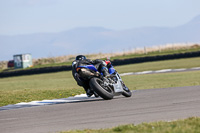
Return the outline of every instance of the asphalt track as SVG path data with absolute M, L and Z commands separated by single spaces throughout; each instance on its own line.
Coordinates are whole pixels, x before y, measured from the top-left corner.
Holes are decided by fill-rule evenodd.
M 123 124 L 127 124 L 131 123 L 138 124 L 144 122 L 158 121 L 161 120 L 170 121 L 189 117 L 196 116 L 200 117 L 200 86 L 194 86 L 192 87 L 188 87 L 166 88 L 156 89 L 142 90 L 134 91 L 131 98 L 126 98 L 122 96 L 115 97 L 113 100 L 93 99 L 87 100 L 89 101 L 58 104 L 43 106 L 39 106 L 0 111 L 0 132 L 5 133 L 43 133 L 50 132 L 63 131 L 75 129 L 83 129 L 87 128 L 92 129 L 107 128 L 112 127 Z

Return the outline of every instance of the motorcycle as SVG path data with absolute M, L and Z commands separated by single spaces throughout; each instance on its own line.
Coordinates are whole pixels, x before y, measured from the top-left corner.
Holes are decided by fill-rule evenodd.
M 74 77 L 78 78 L 78 80 L 84 84 L 86 84 L 88 85 L 91 92 L 93 92 L 96 97 L 100 96 L 102 98 L 106 100 L 114 99 L 112 98 L 115 96 L 122 95 L 126 97 L 131 97 L 132 94 L 128 87 L 125 85 L 117 71 L 114 68 L 111 64 L 110 61 L 106 61 L 107 65 L 109 62 L 110 64 L 108 68 L 108 71 L 110 75 L 108 78 L 104 77 L 102 73 L 101 73 L 96 69 L 94 65 L 79 66 L 75 69 L 77 70 L 72 69 L 72 74 L 75 70 L 76 71 Z M 77 62 L 73 62 L 72 65 L 73 68 Z

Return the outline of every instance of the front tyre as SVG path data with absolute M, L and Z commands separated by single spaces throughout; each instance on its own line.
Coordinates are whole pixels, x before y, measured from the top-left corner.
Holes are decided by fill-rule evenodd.
M 121 81 L 122 86 L 124 91 L 123 91 L 122 95 L 126 97 L 131 97 L 132 96 L 132 92 L 130 91 L 128 87 L 126 87 L 126 85 L 122 82 Z
M 113 89 L 112 88 L 108 86 L 104 86 L 104 83 L 101 79 L 97 78 L 93 77 L 95 78 L 90 79 L 89 84 L 92 89 L 101 97 L 106 100 L 108 100 L 113 99 L 114 93 Z

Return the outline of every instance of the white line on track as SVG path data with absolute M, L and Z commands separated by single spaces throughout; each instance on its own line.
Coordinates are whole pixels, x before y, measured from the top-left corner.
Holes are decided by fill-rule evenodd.
M 156 73 L 157 73 L 170 72 L 173 70 L 171 69 L 165 69 L 161 70 L 153 71 Z
M 97 98 L 93 96 L 91 97 L 87 97 L 87 95 L 85 94 L 80 94 L 82 95 L 77 95 L 73 97 L 58 99 L 49 100 L 35 101 L 29 102 L 25 103 L 27 102 L 18 103 L 13 105 L 9 105 L 1 107 L 0 106 L 0 111 L 2 110 L 6 110 L 20 108 L 26 107 L 39 106 L 50 105 L 54 104 L 69 103 L 81 101 L 84 101 L 93 99 L 97 99 Z
M 190 68 L 193 70 L 200 70 L 200 67 L 193 67 L 195 68 Z

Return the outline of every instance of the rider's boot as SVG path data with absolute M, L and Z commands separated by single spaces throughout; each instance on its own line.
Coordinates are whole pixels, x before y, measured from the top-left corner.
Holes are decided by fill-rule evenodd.
M 110 75 L 107 68 L 104 67 L 103 71 L 102 69 L 103 76 L 107 78 L 111 76 Z
M 86 93 L 88 97 L 90 97 L 94 94 L 93 91 L 92 92 L 89 88 Z
M 94 94 L 93 93 L 87 86 L 83 86 L 83 87 L 85 91 L 87 96 L 90 97 Z

